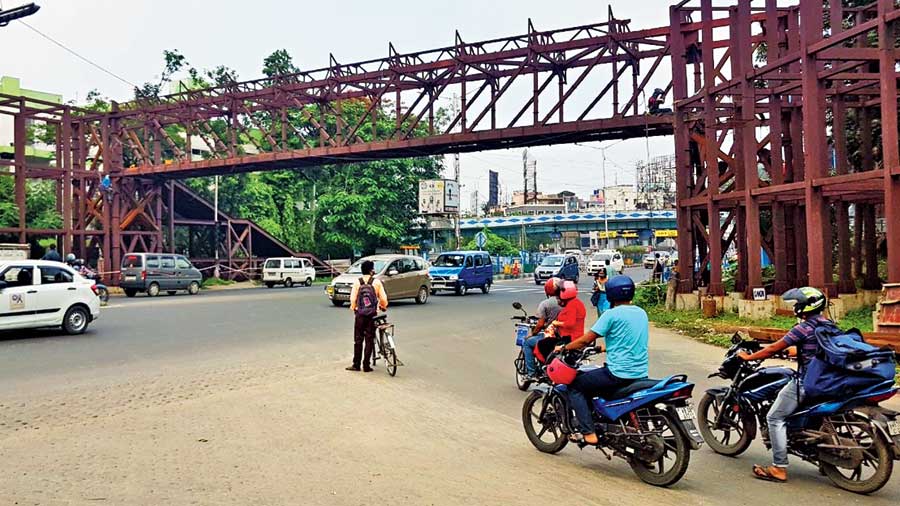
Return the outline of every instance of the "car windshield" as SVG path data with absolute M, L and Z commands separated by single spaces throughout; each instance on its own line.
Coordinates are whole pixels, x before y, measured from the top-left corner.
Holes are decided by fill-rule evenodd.
M 646 259 L 651 260 L 655 259 L 655 255 L 653 254 L 647 254 L 643 257 Z
M 455 254 L 442 254 L 434 261 L 432 265 L 436 267 L 462 267 L 464 263 L 465 259 L 465 255 Z
M 348 269 L 347 273 L 352 274 L 362 274 L 361 270 L 361 266 L 363 262 L 368 259 L 361 259 L 356 262 Z M 377 274 L 382 271 L 387 262 L 384 260 L 372 260 L 374 264 L 374 269 Z
M 593 254 L 592 259 L 594 261 L 604 261 L 611 260 L 612 256 L 611 254 L 602 253 L 604 254 L 597 253 L 599 254 Z
M 142 266 L 142 257 L 138 255 L 127 255 L 123 260 L 122 264 L 122 268 L 138 268 Z
M 551 256 L 544 259 L 541 264 L 543 266 L 559 266 L 563 264 L 564 257 L 560 256 Z

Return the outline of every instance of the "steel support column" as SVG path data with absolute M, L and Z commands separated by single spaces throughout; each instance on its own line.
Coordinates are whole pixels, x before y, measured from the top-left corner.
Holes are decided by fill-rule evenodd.
M 894 0 L 878 0 L 878 24 L 880 79 L 883 165 L 884 169 L 884 190 L 885 238 L 887 245 L 887 283 L 900 283 L 900 152 L 898 152 L 897 89 L 895 72 L 896 60 L 894 49 L 895 39 L 894 22 L 888 22 L 884 19 L 894 7 Z

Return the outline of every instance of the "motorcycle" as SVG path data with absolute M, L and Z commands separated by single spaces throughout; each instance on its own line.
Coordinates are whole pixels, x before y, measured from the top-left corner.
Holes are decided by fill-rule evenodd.
M 83 278 L 91 280 L 95 282 L 95 292 L 102 303 L 107 304 L 109 300 L 109 292 L 107 286 L 101 282 L 101 278 L 98 273 L 88 267 L 83 259 L 77 259 L 72 266 L 72 267 L 76 269 Z
M 609 460 L 614 456 L 624 459 L 641 480 L 651 485 L 666 487 L 675 483 L 683 477 L 689 465 L 691 450 L 699 449 L 703 441 L 693 421 L 694 411 L 690 400 L 694 386 L 685 375 L 673 375 L 661 380 L 651 379 L 638 380 L 611 393 L 605 398 L 593 398 L 593 421 L 599 442 L 596 447 Z M 577 432 L 576 419 L 569 402 L 567 385 L 552 385 L 547 382 L 534 389 L 524 403 L 522 411 L 522 420 L 527 437 L 534 447 L 544 453 L 556 454 L 564 449 L 570 442 L 569 436 Z M 565 355 L 565 360 L 583 370 L 596 366 L 581 366 L 590 356 L 598 354 L 599 350 L 591 347 Z M 591 446 L 580 440 L 577 445 L 581 448 Z M 548 363 L 554 359 L 554 354 L 548 357 Z
M 814 465 L 838 487 L 855 493 L 870 494 L 882 488 L 890 479 L 894 460 L 900 460 L 900 414 L 882 407 L 878 404 L 894 396 L 898 390 L 890 380 L 860 391 L 847 398 L 801 406 L 800 410 L 788 418 L 788 452 Z M 736 457 L 746 451 L 760 430 L 764 444 L 771 449 L 766 416 L 778 394 L 797 374 L 791 369 L 777 366 L 761 367 L 760 362 L 746 362 L 737 356 L 740 351 L 752 353 L 762 348 L 756 341 L 744 341 L 739 334 L 733 334 L 732 343 L 719 370 L 710 376 L 732 381 L 730 386 L 709 389 L 698 404 L 698 421 L 703 438 L 716 453 Z
M 516 384 L 519 390 L 526 391 L 532 383 L 528 378 L 523 348 L 525 345 L 525 340 L 532 336 L 538 318 L 534 316 L 530 316 L 519 302 L 514 302 L 512 305 L 514 309 L 522 311 L 523 316 L 513 316 L 510 320 L 518 321 L 515 325 L 515 343 L 519 348 L 519 352 L 514 362 L 516 373 Z

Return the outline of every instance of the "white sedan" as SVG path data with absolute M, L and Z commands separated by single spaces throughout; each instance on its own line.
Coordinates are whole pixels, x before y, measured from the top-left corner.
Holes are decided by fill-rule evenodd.
M 0 330 L 7 330 L 52 327 L 60 327 L 68 334 L 72 335 L 84 333 L 91 322 L 99 317 L 100 303 L 96 286 L 93 281 L 84 278 L 68 266 L 59 262 L 32 260 L 0 262 Z

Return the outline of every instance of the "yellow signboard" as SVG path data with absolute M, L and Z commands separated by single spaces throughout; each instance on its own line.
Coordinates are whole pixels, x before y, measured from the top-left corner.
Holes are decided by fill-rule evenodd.
M 672 238 L 679 236 L 677 230 L 656 230 L 654 233 L 655 237 L 659 237 Z
M 620 236 L 620 237 L 627 238 L 638 238 L 638 234 L 635 232 L 623 232 Z
M 598 232 L 598 238 L 601 239 L 615 238 L 619 237 L 619 235 L 617 231 L 612 231 L 608 232 Z

